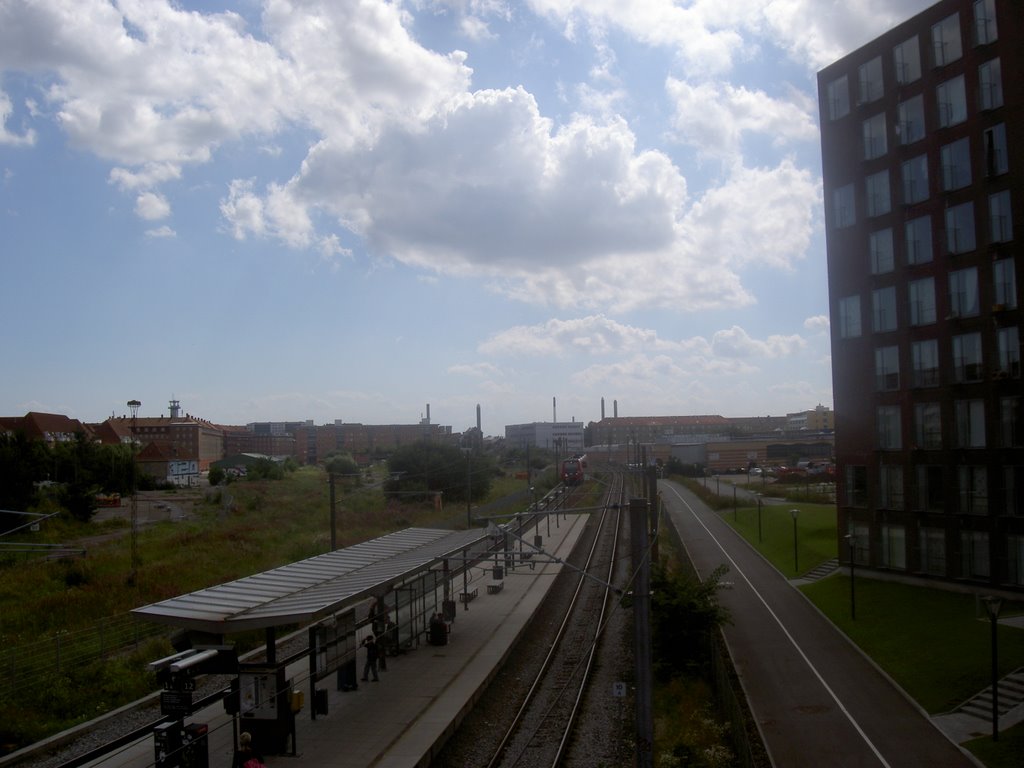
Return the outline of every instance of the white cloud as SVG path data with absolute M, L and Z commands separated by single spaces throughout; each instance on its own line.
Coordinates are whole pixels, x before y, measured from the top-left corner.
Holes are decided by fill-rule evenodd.
M 170 227 L 166 225 L 163 225 L 157 228 L 148 230 L 145 233 L 147 237 L 155 239 L 171 238 L 176 237 L 176 232 Z
M 666 82 L 666 90 L 673 103 L 675 112 L 672 122 L 676 140 L 695 147 L 702 152 L 716 156 L 728 156 L 741 152 L 743 136 L 749 134 L 770 136 L 777 147 L 789 142 L 815 141 L 818 135 L 815 116 L 807 104 L 799 105 L 792 101 L 773 98 L 761 90 L 754 90 L 724 82 L 707 82 L 695 84 L 671 77 Z
M 136 200 L 135 211 L 136 215 L 148 221 L 153 221 L 165 218 L 170 215 L 171 211 L 170 204 L 164 196 L 151 192 L 146 192 L 139 195 Z
M 821 333 L 828 334 L 830 327 L 830 321 L 828 315 L 817 315 L 807 318 L 804 322 L 804 328 L 815 333 Z
M 36 139 L 35 131 L 27 129 L 20 135 L 9 130 L 7 124 L 13 113 L 13 105 L 6 93 L 0 90 L 0 146 L 29 146 L 34 144 Z
M 544 323 L 531 326 L 517 326 L 496 334 L 479 346 L 480 353 L 495 355 L 561 355 L 571 350 L 588 353 L 594 355 L 621 354 L 632 350 L 668 348 L 674 346 L 659 339 L 656 331 L 625 325 L 600 315 L 568 320 L 552 319 Z
M 783 336 L 779 335 L 771 335 L 763 340 L 754 339 L 743 329 L 737 326 L 718 331 L 712 337 L 711 344 L 714 354 L 727 358 L 776 358 L 792 356 L 806 347 L 806 341 L 798 335 Z
M 799 168 L 791 160 L 785 160 L 774 168 L 735 168 L 731 177 L 721 186 L 712 189 L 694 205 L 684 221 L 693 234 L 697 252 L 735 267 L 754 266 L 788 269 L 804 256 L 809 245 L 815 218 L 820 207 L 820 187 L 810 172 Z

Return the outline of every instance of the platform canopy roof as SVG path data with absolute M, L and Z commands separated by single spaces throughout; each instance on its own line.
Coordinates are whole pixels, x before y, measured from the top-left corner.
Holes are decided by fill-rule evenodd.
M 368 541 L 240 579 L 138 608 L 132 612 L 141 618 L 185 629 L 220 635 L 293 624 L 307 624 L 323 619 L 422 572 L 468 549 L 479 546 L 481 555 L 489 542 L 484 530 L 455 531 L 420 528 L 410 528 Z

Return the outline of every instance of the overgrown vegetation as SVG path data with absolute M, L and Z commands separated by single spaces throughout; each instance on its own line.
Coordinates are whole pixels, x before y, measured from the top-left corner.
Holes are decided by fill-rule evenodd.
M 669 568 L 665 561 L 652 572 L 651 591 L 652 653 L 655 678 L 654 709 L 656 714 L 655 741 L 657 745 L 656 764 L 660 768 L 692 767 L 697 768 L 722 768 L 735 765 L 735 755 L 729 744 L 729 729 L 717 712 L 710 674 L 712 667 L 712 645 L 719 629 L 728 619 L 728 613 L 717 601 L 717 592 L 727 567 L 717 568 L 704 582 L 689 574 Z

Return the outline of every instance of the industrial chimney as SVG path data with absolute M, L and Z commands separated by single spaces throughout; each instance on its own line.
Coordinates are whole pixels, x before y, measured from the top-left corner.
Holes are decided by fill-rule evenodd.
M 601 399 L 601 420 L 603 421 L 605 418 L 605 401 L 603 397 Z
M 476 404 L 476 426 L 479 434 L 482 436 L 481 421 L 481 408 L 480 404 Z
M 554 397 L 552 398 L 553 406 L 553 422 L 557 424 L 557 413 L 556 398 Z
M 618 412 L 617 399 L 613 401 L 613 418 L 618 418 Z

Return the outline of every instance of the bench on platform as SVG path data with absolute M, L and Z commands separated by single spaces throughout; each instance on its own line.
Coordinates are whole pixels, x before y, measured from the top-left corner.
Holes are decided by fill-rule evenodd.
M 467 604 L 477 597 L 478 593 L 478 589 L 474 588 L 473 590 L 466 592 L 460 592 L 460 601 L 465 604 Z
M 502 591 L 504 584 L 503 580 L 493 580 L 487 584 L 487 590 L 488 594 L 496 594 Z

